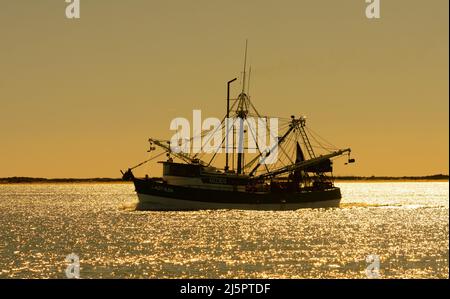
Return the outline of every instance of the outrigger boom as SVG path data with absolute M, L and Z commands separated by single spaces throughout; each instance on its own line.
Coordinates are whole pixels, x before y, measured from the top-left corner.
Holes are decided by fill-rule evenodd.
M 263 179 L 268 177 L 272 177 L 281 174 L 294 171 L 296 170 L 300 170 L 312 165 L 318 164 L 322 162 L 330 159 L 334 157 L 342 155 L 346 153 L 350 153 L 352 149 L 348 148 L 344 149 L 333 152 L 332 153 L 321 156 L 304 161 L 299 162 L 292 165 L 286 166 L 276 170 L 269 172 L 271 173 L 262 174 L 258 176 L 255 177 L 255 179 Z

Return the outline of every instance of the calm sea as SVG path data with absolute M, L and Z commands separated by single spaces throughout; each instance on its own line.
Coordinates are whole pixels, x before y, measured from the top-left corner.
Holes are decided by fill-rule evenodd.
M 66 256 L 73 253 L 79 257 L 81 278 L 316 278 L 366 278 L 366 267 L 378 267 L 373 261 L 379 261 L 379 274 L 381 278 L 448 278 L 449 262 L 449 182 L 381 182 L 377 183 L 336 183 L 342 188 L 343 198 L 341 207 L 330 209 L 307 209 L 283 212 L 239 211 L 159 212 L 134 211 L 136 200 L 133 186 L 129 184 L 42 184 L 0 185 L 0 278 L 64 278 L 67 265 Z M 366 260 L 369 255 L 375 255 L 371 261 Z

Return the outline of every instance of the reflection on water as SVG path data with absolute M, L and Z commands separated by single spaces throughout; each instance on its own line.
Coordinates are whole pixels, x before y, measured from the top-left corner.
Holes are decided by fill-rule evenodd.
M 64 278 L 67 265 L 65 257 L 72 252 L 80 256 L 82 278 L 178 278 L 182 277 L 233 278 L 304 278 L 365 278 L 366 257 L 371 254 L 379 255 L 381 278 L 416 277 L 448 277 L 449 239 L 449 203 L 448 182 L 397 183 L 337 183 L 342 189 L 343 199 L 341 208 L 325 209 L 307 209 L 283 212 L 243 211 L 156 212 L 134 210 L 136 199 L 133 186 L 128 184 L 58 184 L 0 185 L 0 277 L 48 278 Z

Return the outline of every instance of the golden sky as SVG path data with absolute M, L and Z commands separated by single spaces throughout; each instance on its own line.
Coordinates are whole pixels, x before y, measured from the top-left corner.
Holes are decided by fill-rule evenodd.
M 221 117 L 225 112 L 226 82 L 241 73 L 245 38 L 249 40 L 249 62 L 252 66 L 251 91 L 252 100 L 262 113 L 287 117 L 292 114 L 307 116 L 309 127 L 340 147 L 351 147 L 357 164 L 344 166 L 342 162 L 334 164 L 336 175 L 424 175 L 448 172 L 449 139 L 448 88 L 448 0 L 381 0 L 381 19 L 371 21 L 365 17 L 365 0 L 215 0 L 169 0 L 159 1 L 81 0 L 81 18 L 73 21 L 65 18 L 66 3 L 62 0 L 2 0 L 0 6 L 0 176 L 77 177 L 119 177 L 118 171 L 147 158 L 147 137 L 169 138 L 174 134 L 169 129 L 170 121 L 176 117 L 192 118 L 192 109 L 202 109 L 204 116 Z M 237 94 L 239 84 L 234 84 L 233 94 Z

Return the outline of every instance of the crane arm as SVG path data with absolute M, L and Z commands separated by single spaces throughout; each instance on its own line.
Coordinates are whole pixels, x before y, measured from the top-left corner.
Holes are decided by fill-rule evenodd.
M 350 153 L 352 149 L 348 148 L 346 149 L 338 150 L 333 152 L 329 154 L 324 155 L 311 159 L 295 163 L 296 164 L 289 165 L 270 172 L 271 173 L 265 173 L 255 177 L 253 178 L 257 179 L 262 179 L 267 177 L 271 177 L 284 173 L 293 171 L 297 169 L 301 169 L 321 162 L 334 157 L 339 156 L 345 153 Z

